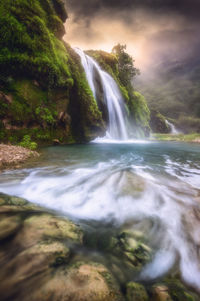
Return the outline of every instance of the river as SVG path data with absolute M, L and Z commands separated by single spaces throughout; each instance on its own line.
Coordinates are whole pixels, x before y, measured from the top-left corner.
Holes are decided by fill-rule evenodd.
M 195 144 L 172 142 L 162 142 L 137 141 L 130 143 L 92 143 L 83 145 L 60 146 L 43 148 L 41 158 L 25 168 L 21 169 L 6 171 L 0 174 L 0 191 L 7 194 L 19 196 L 65 215 L 80 223 L 84 228 L 93 229 L 94 236 L 101 240 L 110 230 L 123 229 L 133 229 L 144 235 L 149 246 L 154 250 L 152 259 L 143 268 L 138 277 L 144 280 L 153 280 L 166 274 L 174 268 L 178 269 L 184 282 L 200 291 L 200 156 L 200 146 Z M 97 242 L 95 246 L 90 245 L 90 252 L 94 246 L 96 252 L 101 252 L 101 246 Z

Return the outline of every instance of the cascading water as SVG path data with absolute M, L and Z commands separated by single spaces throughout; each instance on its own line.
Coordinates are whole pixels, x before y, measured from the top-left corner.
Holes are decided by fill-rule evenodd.
M 166 124 L 169 126 L 171 134 L 176 135 L 176 134 L 180 134 L 181 132 L 177 130 L 175 126 L 167 120 L 166 119 Z
M 109 123 L 107 132 L 106 137 L 112 139 L 127 140 L 128 136 L 125 123 L 125 114 L 122 112 L 125 111 L 124 105 L 124 101 L 119 89 L 115 81 L 107 72 L 103 71 L 96 61 L 89 56 L 85 54 L 81 49 L 75 48 L 76 53 L 80 56 L 83 67 L 85 71 L 88 82 L 91 89 L 96 100 L 97 96 L 96 89 L 94 80 L 94 76 L 95 72 L 98 72 L 103 90 L 104 103 L 106 104 L 108 113 Z

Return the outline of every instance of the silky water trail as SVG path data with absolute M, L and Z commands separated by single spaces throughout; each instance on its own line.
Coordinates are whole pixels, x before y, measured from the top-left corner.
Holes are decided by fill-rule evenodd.
M 124 100 L 117 84 L 110 74 L 103 70 L 101 68 L 97 62 L 78 48 L 75 48 L 76 53 L 80 56 L 82 65 L 85 71 L 86 77 L 89 85 L 93 93 L 95 99 L 97 99 L 97 94 L 95 80 L 95 74 L 97 73 L 99 77 L 103 92 L 103 101 L 108 113 L 108 127 L 106 135 L 102 140 L 101 137 L 98 141 L 104 142 L 102 141 L 105 140 L 109 141 L 112 140 L 121 140 L 123 141 L 128 140 L 128 135 L 126 127 L 126 122 L 125 120 L 126 116 L 125 111 Z
M 85 145 L 63 146 L 44 148 L 42 157 L 35 166 L 17 170 L 5 171 L 0 174 L 0 192 L 25 198 L 30 201 L 56 211 L 80 223 L 85 231 L 86 235 L 86 242 L 84 250 L 76 250 L 77 257 L 86 257 L 103 262 L 112 267 L 118 265 L 122 274 L 126 274 L 127 279 L 141 281 L 153 281 L 168 274 L 180 273 L 181 277 L 188 285 L 200 290 L 200 153 L 199 145 L 173 142 L 139 142 L 130 144 L 106 144 L 92 143 Z M 112 250 L 112 243 L 120 238 L 122 232 L 129 232 L 152 250 L 150 257 L 141 269 L 127 268 L 122 256 L 115 252 L 116 246 Z

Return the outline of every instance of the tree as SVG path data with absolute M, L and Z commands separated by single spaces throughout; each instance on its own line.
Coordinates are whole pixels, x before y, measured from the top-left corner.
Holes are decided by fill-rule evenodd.
M 134 65 L 134 61 L 132 57 L 125 51 L 126 49 L 126 45 L 117 44 L 117 45 L 113 47 L 112 52 L 114 54 L 115 54 L 118 60 L 119 77 L 122 84 L 126 87 L 130 86 L 132 81 L 133 77 L 139 74 L 140 73 L 139 69 L 135 68 Z

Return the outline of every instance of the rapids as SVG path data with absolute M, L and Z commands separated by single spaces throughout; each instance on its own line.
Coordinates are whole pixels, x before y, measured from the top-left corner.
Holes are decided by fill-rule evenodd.
M 181 143 L 136 141 L 136 143 L 92 143 L 85 145 L 50 147 L 42 149 L 43 154 L 35 166 L 17 170 L 5 171 L 0 174 L 0 192 L 22 197 L 28 200 L 59 212 L 77 221 L 90 225 L 95 221 L 104 227 L 111 224 L 113 228 L 126 227 L 142 232 L 146 236 L 148 243 L 154 251 L 152 261 L 145 266 L 139 276 L 143 280 L 151 280 L 162 276 L 177 267 L 184 281 L 200 291 L 200 150 L 199 145 Z

